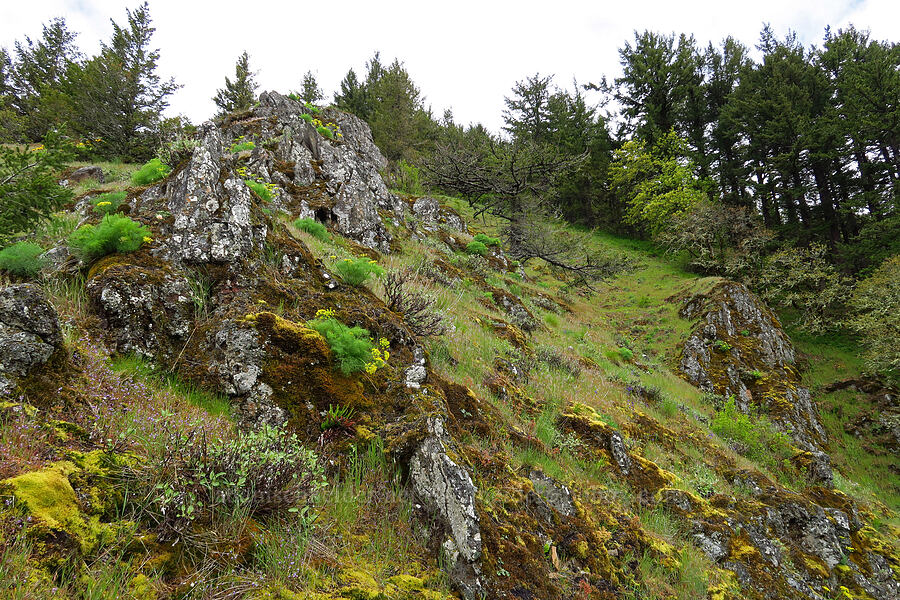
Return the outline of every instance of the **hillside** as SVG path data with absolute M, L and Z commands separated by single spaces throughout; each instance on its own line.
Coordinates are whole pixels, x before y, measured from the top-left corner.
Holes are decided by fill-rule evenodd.
M 888 599 L 900 596 L 897 391 L 864 376 L 853 341 L 796 335 L 743 284 L 691 274 L 644 243 L 590 231 L 590 245 L 610 274 L 592 287 L 580 287 L 540 259 L 521 265 L 509 259 L 498 240 L 501 224 L 451 197 L 412 196 L 389 190 L 381 174 L 387 164 L 364 121 L 335 109 L 315 109 L 270 91 L 252 108 L 203 125 L 194 147 L 163 178 L 138 186 L 129 182 L 134 167 L 103 165 L 112 181 L 78 183 L 76 200 L 33 237 L 49 248 L 52 264 L 33 282 L 6 278 L 0 300 L 0 598 L 351 598 L 355 599 L 448 598 L 725 598 Z M 79 225 L 103 226 L 100 193 L 125 191 L 112 213 L 146 227 L 132 252 L 79 253 L 66 240 Z

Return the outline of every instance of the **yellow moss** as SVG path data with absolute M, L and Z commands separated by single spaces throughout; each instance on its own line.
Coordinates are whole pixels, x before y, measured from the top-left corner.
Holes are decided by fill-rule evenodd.
M 816 575 L 821 579 L 829 579 L 830 574 L 824 561 L 814 556 L 804 555 L 802 557 L 804 565 L 809 572 Z
M 380 587 L 374 578 L 370 573 L 361 570 L 353 569 L 349 569 L 341 572 L 338 576 L 338 581 L 343 589 L 343 593 L 348 595 L 354 600 L 373 600 L 379 596 L 380 592 Z
M 145 575 L 142 573 L 134 577 L 129 584 L 129 591 L 135 600 L 156 600 L 157 596 L 157 592 L 151 580 Z
M 422 579 L 414 576 L 404 574 L 400 574 L 392 577 L 387 580 L 387 583 L 397 587 L 398 588 L 405 591 L 411 591 L 422 590 L 424 587 L 424 583 Z

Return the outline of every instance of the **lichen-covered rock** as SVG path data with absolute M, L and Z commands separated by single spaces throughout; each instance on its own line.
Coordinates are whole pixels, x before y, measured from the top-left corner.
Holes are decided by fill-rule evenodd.
M 63 340 L 56 311 L 36 285 L 31 284 L 10 285 L 0 290 L 0 395 L 9 392 L 13 386 L 12 379 L 16 376 L 24 376 L 47 362 L 56 351 L 62 347 Z
M 774 424 L 791 437 L 795 444 L 803 450 L 818 452 L 823 450 L 827 437 L 808 389 L 802 386 L 795 364 L 795 353 L 791 342 L 773 312 L 743 284 L 723 280 L 707 293 L 690 298 L 680 312 L 683 318 L 698 321 L 684 344 L 680 362 L 680 369 L 688 381 L 709 392 L 735 398 L 736 406 L 747 413 L 751 406 L 759 407 L 769 415 Z M 824 469 L 819 468 L 824 480 L 830 480 Z
M 449 560 L 451 577 L 467 599 L 480 598 L 483 591 L 479 563 L 482 551 L 482 542 L 475 500 L 476 489 L 468 472 L 448 455 L 450 441 L 442 420 L 438 418 L 429 418 L 427 422 L 427 436 L 413 453 L 409 461 L 410 478 L 415 494 L 443 524 L 449 530 L 449 535 L 442 544 L 444 555 Z
M 135 353 L 152 360 L 170 361 L 182 352 L 193 330 L 195 302 L 194 294 L 186 277 L 161 260 L 145 257 L 124 257 L 113 255 L 104 259 L 93 268 L 87 286 L 88 295 L 97 309 L 111 346 L 119 353 Z

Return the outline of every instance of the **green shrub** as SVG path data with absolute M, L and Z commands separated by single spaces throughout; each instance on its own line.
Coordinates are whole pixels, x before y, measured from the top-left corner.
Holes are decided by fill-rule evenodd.
M 250 179 L 244 179 L 244 183 L 261 199 L 266 202 L 272 201 L 273 196 L 271 191 L 265 184 Z
M 714 347 L 716 350 L 724 353 L 729 351 L 733 348 L 731 344 L 723 340 L 718 340 L 714 343 Z
M 84 225 L 72 233 L 69 237 L 68 243 L 82 259 L 89 261 L 114 253 L 123 253 L 132 252 L 140 248 L 145 241 L 149 241 L 150 230 L 125 216 L 114 214 L 106 214 L 98 225 Z
M 487 246 L 499 246 L 500 242 L 499 238 L 490 237 L 483 233 L 479 233 L 474 236 L 474 241 L 479 242 Z
M 146 482 L 148 502 L 146 508 L 149 517 L 158 523 L 161 540 L 177 540 L 190 536 L 197 524 L 208 525 L 218 517 L 231 515 L 245 511 L 248 517 L 257 518 L 289 512 L 300 512 L 305 515 L 310 501 L 325 484 L 322 468 L 315 453 L 303 447 L 296 435 L 270 426 L 238 433 L 229 439 L 209 438 L 191 434 L 174 433 L 159 456 L 153 458 L 146 472 L 135 473 L 139 481 Z
M 329 139 L 334 139 L 334 133 L 327 126 L 322 125 L 317 127 L 317 130 L 320 134 Z
M 424 191 L 421 181 L 422 179 L 421 172 L 419 168 L 401 159 L 398 163 L 392 177 L 393 181 L 393 186 L 397 189 L 405 193 L 415 195 L 422 195 Z
M 337 362 L 339 369 L 347 375 L 364 370 L 372 373 L 387 360 L 389 355 L 386 351 L 386 340 L 382 340 L 382 345 L 384 352 L 376 346 L 370 335 L 368 330 L 357 326 L 350 327 L 333 317 L 332 311 L 319 311 L 316 318 L 306 324 L 325 338 Z
M 235 139 L 232 145 L 229 149 L 231 153 L 237 153 L 246 150 L 253 150 L 256 146 L 254 142 L 250 140 L 244 141 L 244 136 L 240 136 Z
M 850 327 L 862 336 L 862 341 L 867 349 L 867 367 L 892 379 L 900 379 L 900 345 L 897 341 L 900 336 L 900 255 L 888 259 L 868 278 L 859 283 L 853 294 L 851 305 L 856 311 L 849 321 Z
M 153 158 L 145 164 L 132 175 L 132 182 L 136 185 L 148 185 L 158 181 L 168 176 L 171 171 L 170 167 L 162 163 L 159 158 Z
M 36 276 L 46 263 L 41 257 L 44 252 L 43 248 L 37 244 L 30 242 L 19 242 L 0 250 L 0 269 L 15 276 L 32 278 Z
M 353 286 L 358 286 L 365 282 L 372 275 L 381 276 L 386 271 L 373 260 L 363 257 L 364 258 L 346 259 L 335 264 L 335 268 L 341 277 L 343 281 Z
M 326 242 L 330 240 L 330 237 L 326 227 L 322 224 L 310 218 L 301 218 L 294 221 L 294 226 L 298 229 L 305 232 L 322 241 Z
M 789 440 L 785 434 L 777 431 L 765 417 L 759 416 L 753 421 L 750 416 L 737 409 L 733 395 L 726 402 L 722 408 L 716 412 L 710 423 L 711 430 L 728 442 L 739 453 L 764 464 L 773 465 L 777 464 L 779 460 L 791 457 L 793 450 Z
M 314 119 L 312 115 L 307 113 L 306 113 L 299 115 L 301 116 L 299 117 L 308 123 L 312 123 L 313 119 Z
M 90 201 L 94 211 L 101 214 L 115 213 L 125 199 L 128 194 L 124 191 L 108 192 L 91 199 Z
M 465 249 L 466 253 L 473 255 L 484 256 L 488 253 L 488 249 L 486 245 L 482 242 L 474 240 L 468 244 Z

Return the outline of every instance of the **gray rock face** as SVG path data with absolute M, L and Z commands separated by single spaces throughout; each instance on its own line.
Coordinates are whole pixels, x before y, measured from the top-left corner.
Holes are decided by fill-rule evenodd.
M 451 209 L 442 206 L 437 199 L 427 196 L 421 196 L 411 201 L 410 210 L 417 224 L 423 231 L 431 233 L 437 231 L 441 226 L 459 232 L 467 232 L 467 227 L 461 216 Z
M 478 564 L 482 551 L 482 543 L 478 516 L 475 509 L 476 489 L 467 471 L 448 456 L 449 437 L 440 418 L 430 418 L 427 423 L 428 435 L 414 452 L 409 462 L 410 478 L 415 494 L 443 523 L 450 534 L 442 546 L 446 557 L 452 559 L 450 571 L 454 581 L 467 598 L 479 598 L 482 587 Z
M 536 495 L 542 503 L 551 508 L 564 517 L 573 517 L 576 513 L 576 509 L 571 492 L 568 487 L 539 471 L 532 471 L 529 476 L 535 491 Z
M 201 145 L 195 149 L 188 166 L 162 184 L 149 188 L 136 203 L 138 210 L 145 204 L 158 206 L 162 203 L 174 221 L 171 225 L 164 226 L 160 238 L 163 244 L 156 254 L 168 259 L 185 263 L 232 263 L 247 257 L 253 251 L 261 248 L 266 236 L 266 225 L 254 223 L 251 208 L 251 191 L 234 170 L 224 144 L 222 132 L 211 123 L 205 123 L 200 130 Z
M 10 285 L 0 291 L 0 395 L 9 392 L 13 387 L 12 377 L 26 375 L 34 369 L 47 362 L 56 350 L 62 347 L 63 340 L 56 311 L 36 285 L 30 284 Z
M 800 386 L 800 377 L 794 365 L 795 355 L 793 346 L 774 314 L 743 284 L 725 281 L 716 285 L 709 293 L 691 298 L 679 313 L 684 318 L 698 321 L 683 347 L 680 368 L 687 380 L 706 391 L 735 398 L 736 407 L 745 412 L 755 405 L 762 406 L 777 427 L 790 436 L 798 447 L 811 452 L 820 452 L 828 439 L 808 389 Z M 820 481 L 830 482 L 830 474 L 819 468 Z
M 95 165 L 91 165 L 76 169 L 63 181 L 59 184 L 66 186 L 81 182 L 87 179 L 94 179 L 103 184 L 105 180 L 105 176 L 101 167 Z
M 125 263 L 110 267 L 99 276 L 95 276 L 88 282 L 87 289 L 88 295 L 99 310 L 99 314 L 108 333 L 108 338 L 117 352 L 138 354 L 151 359 L 173 359 L 182 350 L 192 331 L 194 320 L 194 295 L 186 278 L 168 267 Z

